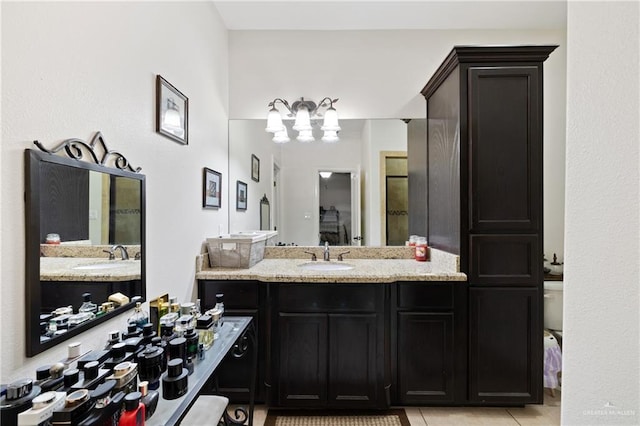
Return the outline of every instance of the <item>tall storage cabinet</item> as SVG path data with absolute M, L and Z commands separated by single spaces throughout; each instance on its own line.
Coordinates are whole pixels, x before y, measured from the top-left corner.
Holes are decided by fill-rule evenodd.
M 467 403 L 516 404 L 542 402 L 543 332 L 542 216 L 542 150 L 543 62 L 557 46 L 497 46 L 493 47 L 455 47 L 422 90 L 427 102 L 427 226 L 429 243 L 433 247 L 460 255 L 460 267 L 468 276 L 468 307 L 456 306 L 467 314 L 466 341 L 468 345 L 467 374 Z

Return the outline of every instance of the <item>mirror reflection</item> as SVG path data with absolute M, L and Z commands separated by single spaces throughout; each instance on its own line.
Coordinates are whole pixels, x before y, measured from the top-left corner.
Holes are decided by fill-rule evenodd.
M 145 296 L 144 272 L 144 175 L 34 151 L 27 150 L 27 256 L 28 356 L 34 355 L 106 319 L 123 312 Z
M 260 202 L 260 230 L 271 230 L 270 223 L 271 223 L 270 218 L 270 204 L 268 199 L 265 194 Z
M 298 142 L 292 137 L 290 142 L 282 144 L 272 142 L 273 134 L 265 132 L 266 120 L 229 120 L 229 182 L 240 181 L 250 182 L 249 194 L 266 194 L 271 203 L 271 229 L 277 230 L 280 244 L 317 245 L 326 241 L 349 245 L 403 245 L 408 238 L 407 178 L 406 155 L 409 120 L 393 119 L 340 119 L 339 143 L 322 143 L 320 129 L 314 129 L 315 142 L 307 143 Z M 349 202 L 341 200 L 345 207 L 339 209 L 335 203 L 321 201 L 323 182 L 319 172 L 332 172 L 337 177 L 347 176 L 349 184 L 341 196 L 349 198 Z M 247 212 L 239 212 L 229 209 L 229 232 L 259 229 L 259 200 L 249 201 Z M 261 159 L 261 178 L 259 182 L 250 181 L 250 159 L 253 154 Z M 331 206 L 340 211 L 341 225 L 337 223 L 338 229 L 326 230 Z M 291 128 L 293 123 L 285 120 L 290 135 L 296 134 Z M 404 169 L 396 164 L 397 159 L 404 160 Z

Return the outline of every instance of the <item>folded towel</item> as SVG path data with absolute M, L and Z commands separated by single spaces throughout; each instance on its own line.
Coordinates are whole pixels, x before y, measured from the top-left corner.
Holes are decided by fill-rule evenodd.
M 544 367 L 543 382 L 545 387 L 553 389 L 558 388 L 558 374 L 562 369 L 562 354 L 559 346 L 555 338 L 551 334 L 551 339 L 545 334 Z

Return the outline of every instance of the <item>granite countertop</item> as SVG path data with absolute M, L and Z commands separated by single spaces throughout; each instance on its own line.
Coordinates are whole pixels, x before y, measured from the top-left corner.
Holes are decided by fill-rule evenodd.
M 141 262 L 138 260 L 110 260 L 102 258 L 82 257 L 40 257 L 40 281 L 125 281 L 141 279 Z
M 466 281 L 466 275 L 459 272 L 459 263 L 458 256 L 432 249 L 430 262 L 419 262 L 410 258 L 389 258 L 381 252 L 380 258 L 375 258 L 375 253 L 369 249 L 357 258 L 347 258 L 342 262 L 336 261 L 324 262 L 321 253 L 316 262 L 311 262 L 309 255 L 299 256 L 300 250 L 269 248 L 264 259 L 249 269 L 221 268 L 210 268 L 208 260 L 208 253 L 203 253 L 197 258 L 196 278 L 214 280 L 255 280 L 265 282 L 340 283 L 387 283 L 401 281 Z M 325 271 L 305 270 L 298 265 L 307 264 L 328 264 L 337 265 L 351 265 L 354 269 Z

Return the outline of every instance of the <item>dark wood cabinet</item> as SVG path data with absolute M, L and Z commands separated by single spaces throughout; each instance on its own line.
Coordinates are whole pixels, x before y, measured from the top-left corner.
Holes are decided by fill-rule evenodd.
M 269 404 L 284 407 L 324 408 L 383 408 L 389 405 L 387 391 L 389 387 L 387 346 L 389 331 L 386 321 L 388 304 L 385 295 L 388 290 L 386 285 L 356 284 L 269 284 L 271 317 L 271 369 L 273 376 L 269 382 L 273 393 Z
M 435 402 L 453 402 L 453 313 L 399 312 L 398 317 L 398 385 L 399 403 L 408 405 L 415 404 L 427 404 Z
M 328 400 L 331 405 L 338 407 L 352 407 L 354 403 L 366 406 L 376 406 L 382 389 L 378 385 L 381 381 L 379 376 L 378 359 L 383 357 L 378 352 L 378 341 L 377 320 L 378 314 L 374 313 L 366 314 L 329 314 L 329 352 L 329 379 Z
M 464 318 L 466 318 L 466 282 L 442 282 L 428 283 L 400 282 L 391 286 L 392 302 L 394 309 L 392 327 L 395 331 L 392 337 L 394 350 L 392 355 L 393 367 L 394 405 L 432 405 L 457 404 L 461 398 L 465 398 L 466 353 L 461 357 L 461 352 L 466 351 Z
M 325 406 L 327 399 L 327 378 L 328 320 L 326 314 L 300 313 L 279 313 L 279 319 L 278 324 L 280 339 L 278 346 L 280 364 L 277 377 L 280 391 L 279 404 L 283 406 L 303 406 L 307 407 L 318 406 Z
M 469 300 L 470 311 L 469 318 L 470 353 L 469 378 L 469 393 L 471 402 L 496 404 L 529 403 L 542 399 L 542 390 L 541 386 L 543 357 L 541 351 L 535 350 L 542 341 L 542 328 L 538 326 L 541 316 L 540 312 L 539 291 L 534 288 L 471 288 Z
M 424 164 L 428 177 L 426 198 L 428 241 L 432 247 L 460 255 L 460 270 L 468 275 L 468 376 L 467 403 L 542 403 L 542 374 L 537 362 L 542 358 L 542 308 L 543 186 L 542 148 L 543 63 L 556 46 L 509 46 L 479 47 L 455 47 L 422 90 L 427 102 L 427 146 Z
M 266 310 L 264 306 L 264 285 L 256 281 L 232 281 L 198 280 L 198 297 L 201 301 L 202 309 L 207 310 L 215 306 L 217 293 L 224 293 L 225 315 L 230 316 L 251 316 L 255 325 L 257 337 L 258 347 L 249 345 L 248 350 L 239 358 L 229 353 L 216 372 L 210 388 L 205 389 L 204 392 L 223 395 L 228 397 L 232 403 L 245 403 L 249 401 L 252 366 L 254 351 L 258 351 L 258 367 L 256 377 L 256 391 L 255 398 L 256 402 L 261 403 L 265 401 L 265 391 L 264 382 L 265 378 L 266 348 L 265 338 Z

